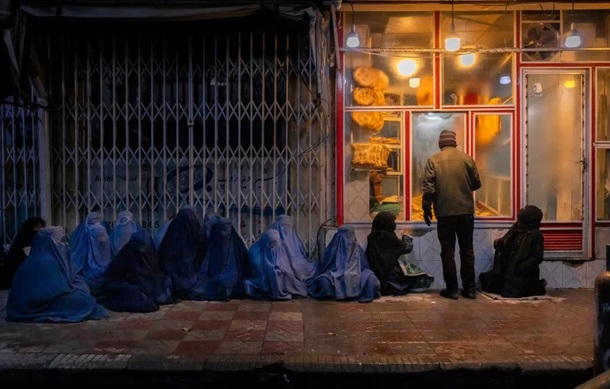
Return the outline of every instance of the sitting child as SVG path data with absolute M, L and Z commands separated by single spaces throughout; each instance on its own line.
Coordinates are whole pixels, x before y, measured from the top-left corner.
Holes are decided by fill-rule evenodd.
M 518 211 L 517 222 L 513 224 L 506 234 L 494 242 L 495 256 L 492 270 L 480 274 L 481 287 L 484 292 L 499 294 L 505 297 L 524 297 L 542 295 L 546 293 L 544 280 L 539 279 L 539 265 L 543 262 L 544 246 L 544 239 L 539 227 L 544 213 L 535 205 L 528 205 Z

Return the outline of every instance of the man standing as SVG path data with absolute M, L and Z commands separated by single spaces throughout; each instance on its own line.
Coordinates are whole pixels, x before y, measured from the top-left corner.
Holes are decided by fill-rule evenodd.
M 443 277 L 447 288 L 440 291 L 441 296 L 452 299 L 458 299 L 458 283 L 455 259 L 454 259 L 456 235 L 460 249 L 460 258 L 461 262 L 460 273 L 463 288 L 461 293 L 464 298 L 476 299 L 474 256 L 473 244 L 474 216 L 475 210 L 473 192 L 481 187 L 481 183 L 477 167 L 473 159 L 467 154 L 457 149 L 456 135 L 454 131 L 444 129 L 440 134 L 438 144 L 441 150 L 428 158 L 424 171 L 423 186 L 423 200 L 422 207 L 426 224 L 430 225 L 433 207 L 437 220 L 437 229 L 438 237 L 441 247 L 441 255 L 443 270 Z

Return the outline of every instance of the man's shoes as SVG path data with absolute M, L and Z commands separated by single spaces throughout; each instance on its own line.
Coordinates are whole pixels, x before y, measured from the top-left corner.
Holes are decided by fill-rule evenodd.
M 465 289 L 462 289 L 461 294 L 464 297 L 470 299 L 476 299 L 476 290 L 473 288 L 469 288 Z
M 443 289 L 439 292 L 440 296 L 450 299 L 456 300 L 459 298 L 457 290 Z

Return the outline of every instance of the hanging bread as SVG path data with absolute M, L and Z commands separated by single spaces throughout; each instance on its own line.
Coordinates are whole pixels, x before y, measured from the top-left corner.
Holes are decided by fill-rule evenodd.
M 382 106 L 386 105 L 386 101 L 385 96 L 383 92 L 379 90 L 374 90 L 374 98 L 373 105 L 376 106 Z
M 377 132 L 381 130 L 384 124 L 384 119 L 382 113 L 378 112 L 352 112 L 351 114 L 352 120 L 355 124 L 371 131 Z
M 355 104 L 366 106 L 374 105 L 374 103 L 377 97 L 375 92 L 372 88 L 364 87 L 356 87 L 353 92 L 353 99 Z
M 387 168 L 387 161 L 391 150 L 386 146 L 381 144 L 361 143 L 355 143 L 351 145 L 353 149 L 352 165 L 356 167 L 369 168 Z
M 379 81 L 379 71 L 373 67 L 365 66 L 361 66 L 354 69 L 353 74 L 354 81 L 360 86 L 365 87 L 372 87 L 376 85 Z
M 378 73 L 378 76 L 374 83 L 372 87 L 377 90 L 382 91 L 382 92 L 388 89 L 390 82 L 388 75 L 384 72 L 378 69 L 376 69 Z

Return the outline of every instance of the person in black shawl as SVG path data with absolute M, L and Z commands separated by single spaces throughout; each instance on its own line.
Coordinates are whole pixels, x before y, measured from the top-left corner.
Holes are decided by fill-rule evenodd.
M 411 264 L 410 268 L 411 274 L 407 276 L 403 271 L 399 262 L 400 257 L 411 252 L 413 248 L 412 238 L 403 230 L 402 241 L 395 233 L 396 226 L 394 214 L 388 211 L 382 211 L 377 214 L 373 220 L 371 232 L 367 238 L 366 256 L 370 267 L 380 281 L 380 295 L 402 295 L 415 290 L 420 291 L 430 286 L 435 279 Z M 413 269 L 418 270 L 413 273 Z
M 3 265 L 0 268 L 0 289 L 9 289 L 11 286 L 13 278 L 17 270 L 25 260 L 28 254 L 34 238 L 39 230 L 45 226 L 45 221 L 39 217 L 31 217 L 24 221 L 10 247 Z
M 512 225 L 505 235 L 494 241 L 494 262 L 492 270 L 480 274 L 481 287 L 484 292 L 499 294 L 504 297 L 524 297 L 542 295 L 546 293 L 545 287 L 546 281 L 540 279 L 539 265 L 543 262 L 544 246 L 543 236 L 539 228 L 543 215 L 542 211 L 534 205 L 528 205 L 518 211 L 517 222 Z

